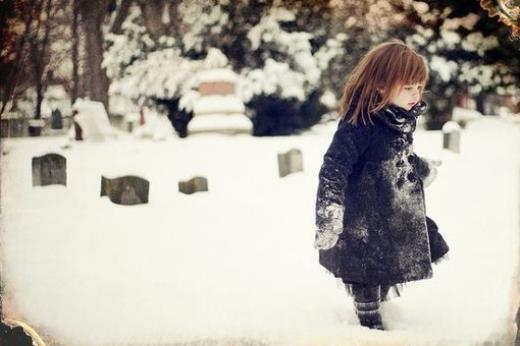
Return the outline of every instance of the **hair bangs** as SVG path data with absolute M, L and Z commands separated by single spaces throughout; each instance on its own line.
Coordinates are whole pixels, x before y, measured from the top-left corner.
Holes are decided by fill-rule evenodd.
M 400 83 L 401 85 L 416 84 L 425 84 L 428 82 L 429 74 L 427 63 L 424 58 L 412 51 L 403 51 L 403 63 L 400 68 L 403 69 L 397 73 L 401 76 Z

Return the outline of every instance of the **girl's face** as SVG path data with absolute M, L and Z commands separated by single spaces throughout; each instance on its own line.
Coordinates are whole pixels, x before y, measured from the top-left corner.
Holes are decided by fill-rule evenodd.
M 393 104 L 403 108 L 409 111 L 421 98 L 421 95 L 425 84 L 419 83 L 415 84 L 407 84 L 403 85 L 400 91 L 392 97 L 390 98 L 390 102 Z

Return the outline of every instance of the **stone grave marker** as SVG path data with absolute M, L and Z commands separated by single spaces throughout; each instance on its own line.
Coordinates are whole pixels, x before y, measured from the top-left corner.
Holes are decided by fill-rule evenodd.
M 303 171 L 303 160 L 302 153 L 300 149 L 292 149 L 287 152 L 278 154 L 278 160 L 279 176 L 284 177 L 292 173 Z
M 33 186 L 43 186 L 55 184 L 67 185 L 66 164 L 66 158 L 61 155 L 54 153 L 49 153 L 42 156 L 32 158 L 32 182 Z
M 208 183 L 207 178 L 199 176 L 195 177 L 194 177 L 189 180 L 185 181 L 179 181 L 178 185 L 179 191 L 185 194 L 192 194 L 196 192 L 208 191 Z
M 56 108 L 56 109 L 53 110 L 51 114 L 51 129 L 63 129 L 63 119 L 62 114 L 60 110 Z
M 460 139 L 461 127 L 454 121 L 449 121 L 444 124 L 442 128 L 443 136 L 443 149 L 447 149 L 454 152 L 459 153 L 460 151 Z
M 124 176 L 110 179 L 103 176 L 101 178 L 101 191 L 100 196 L 107 196 L 113 203 L 123 205 L 129 205 L 144 204 L 148 203 L 149 195 L 149 182 L 145 179 L 135 176 Z

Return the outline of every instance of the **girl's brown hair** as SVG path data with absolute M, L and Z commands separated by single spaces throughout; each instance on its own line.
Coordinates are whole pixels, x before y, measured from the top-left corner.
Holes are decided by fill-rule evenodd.
M 402 40 L 394 39 L 377 45 L 368 51 L 347 78 L 340 104 L 340 118 L 347 118 L 347 112 L 352 106 L 352 110 L 348 115 L 347 121 L 352 124 L 357 124 L 360 116 L 366 126 L 367 123 L 366 116 L 372 124 L 372 113 L 377 112 L 390 103 L 390 99 L 399 93 L 404 85 L 420 83 L 424 85 L 428 82 L 429 69 L 425 58 L 410 48 Z

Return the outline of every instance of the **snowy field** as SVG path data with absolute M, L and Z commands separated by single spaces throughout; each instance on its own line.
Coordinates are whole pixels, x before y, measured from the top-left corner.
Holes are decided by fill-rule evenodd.
M 389 331 L 370 330 L 358 325 L 351 299 L 333 277 L 320 267 L 312 245 L 314 238 L 314 208 L 318 169 L 336 124 L 320 125 L 297 137 L 256 138 L 245 134 L 198 133 L 183 140 L 173 136 L 161 142 L 127 136 L 103 143 L 75 142 L 70 149 L 61 149 L 66 137 L 9 139 L 2 141 L 1 205 L 1 269 L 5 284 L 4 311 L 10 317 L 28 322 L 53 345 L 479 345 L 492 341 L 510 345 L 516 331 L 513 318 L 518 301 L 520 178 L 520 126 L 487 117 L 463 129 L 460 155 L 442 150 L 442 132 L 416 130 L 414 148 L 419 155 L 443 161 L 437 179 L 426 190 L 427 210 L 451 248 L 448 260 L 434 267 L 434 278 L 410 283 L 400 296 L 382 304 L 382 316 Z M 150 201 L 147 205 L 121 206 L 99 197 L 101 174 L 109 177 L 135 174 L 150 180 Z M 31 157 L 50 152 L 62 153 L 67 159 L 68 186 L 31 187 Z M 279 179 L 276 154 L 292 148 L 303 150 L 304 171 Z M 186 195 L 177 192 L 177 182 L 199 174 L 209 178 L 209 192 Z

